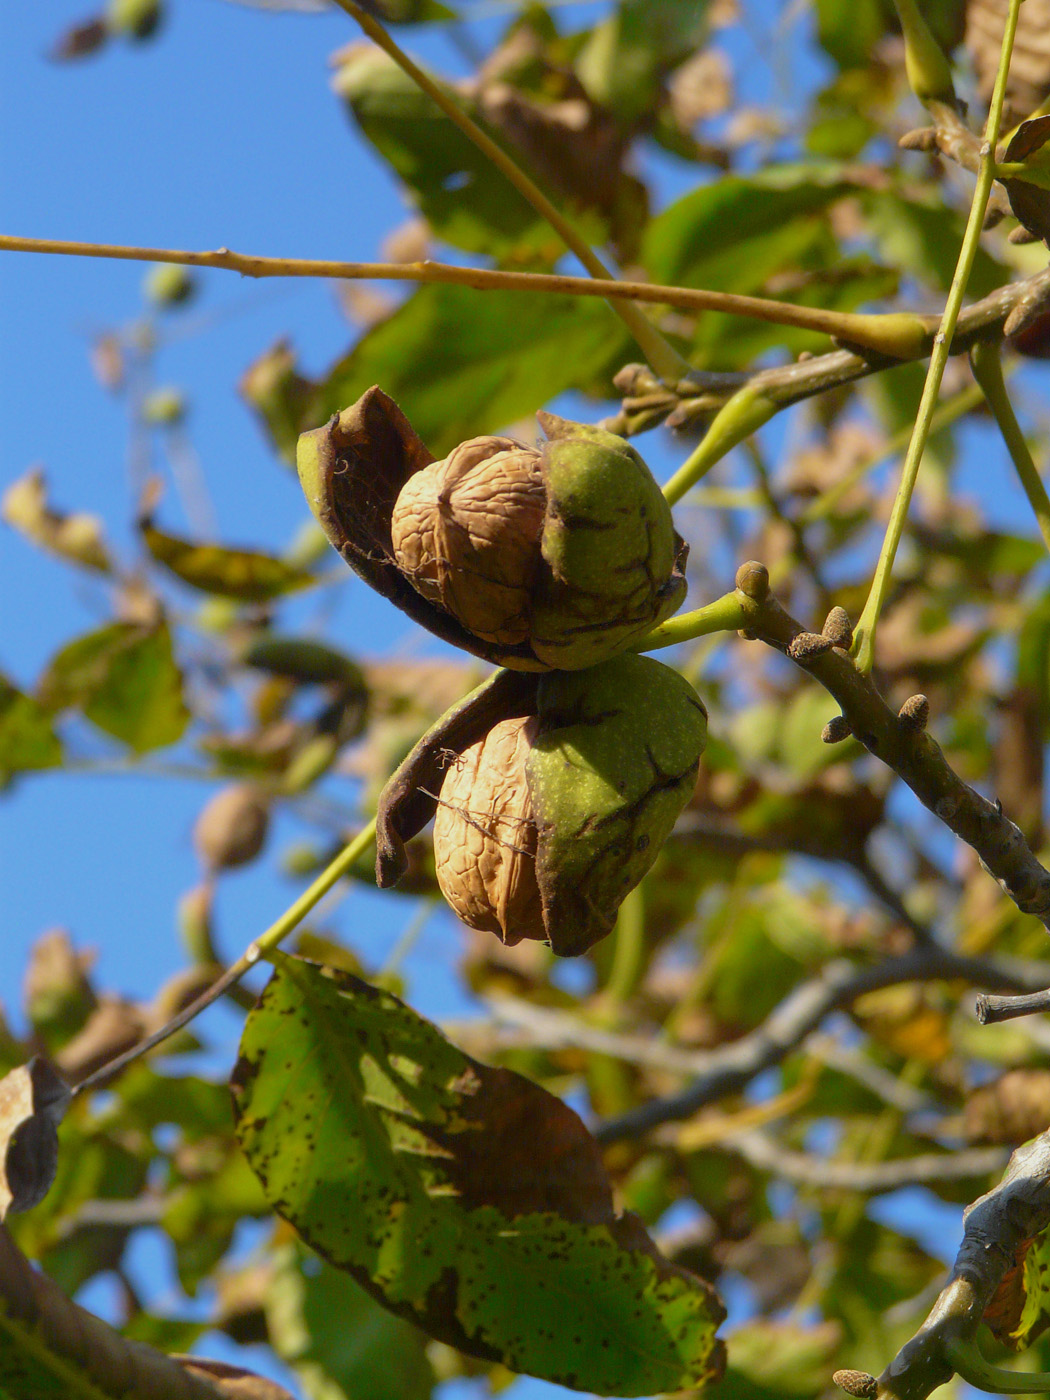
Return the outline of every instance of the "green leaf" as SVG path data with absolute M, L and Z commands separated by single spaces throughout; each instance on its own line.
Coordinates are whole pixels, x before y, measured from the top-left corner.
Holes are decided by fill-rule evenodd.
M 177 742 L 191 718 L 182 697 L 182 676 L 175 662 L 170 631 L 165 623 L 150 626 L 129 622 L 117 622 L 78 638 L 63 648 L 54 656 L 40 684 L 41 704 L 53 711 L 77 707 L 99 728 L 141 753 Z
M 148 518 L 139 523 L 142 539 L 153 558 L 186 584 L 201 591 L 249 603 L 261 603 L 290 592 L 314 585 L 317 581 L 314 574 L 266 553 L 244 549 L 232 549 L 219 545 L 196 543 L 159 531 Z
M 831 57 L 843 68 L 867 66 L 871 62 L 872 50 L 885 31 L 884 10 L 880 0 L 816 0 L 817 30 L 820 43 Z
M 414 201 L 438 238 L 466 251 L 498 256 L 526 244 L 545 249 L 548 260 L 555 261 L 564 250 L 560 239 L 481 151 L 389 57 L 374 47 L 351 46 L 344 53 L 332 84 L 365 136 L 412 191 Z M 482 126 L 486 125 L 472 102 L 463 105 Z
M 881 256 L 890 264 L 898 267 L 939 290 L 947 292 L 954 276 L 958 253 L 965 229 L 965 218 L 935 196 L 927 202 L 892 191 L 872 191 L 862 201 Z M 975 298 L 985 296 L 1011 278 L 1008 269 L 979 246 L 967 288 L 968 294 Z
M 274 1271 L 265 1291 L 268 1336 L 277 1354 L 294 1368 L 308 1400 L 355 1400 L 367 1394 L 369 1400 L 429 1400 L 434 1384 L 433 1370 L 426 1356 L 426 1338 L 420 1330 L 382 1308 L 348 1275 L 323 1264 L 318 1272 L 303 1271 L 303 1251 L 287 1245 L 275 1251 Z
M 348 355 L 334 366 L 318 397 L 311 420 L 322 423 L 377 383 L 395 400 L 432 452 L 440 456 L 462 440 L 514 424 L 562 391 L 611 375 L 629 354 L 631 344 L 604 303 L 563 297 L 497 292 L 478 293 L 467 287 L 429 284 L 419 289 L 395 314 L 366 334 Z
M 755 1319 L 734 1330 L 727 1342 L 729 1359 L 725 1380 L 720 1388 L 720 1400 L 790 1400 L 821 1396 L 827 1392 L 829 1374 L 833 1369 L 833 1359 L 841 1338 L 841 1330 L 833 1321 L 806 1327 L 792 1322 Z
M 48 711 L 36 700 L 18 690 L 0 674 L 0 786 L 15 772 L 45 769 L 61 765 L 63 756 L 62 746 L 53 729 Z
M 814 234 L 823 232 L 827 206 L 856 188 L 835 164 L 827 167 L 783 166 L 748 177 L 727 176 L 695 190 L 673 203 L 651 222 L 643 240 L 642 260 L 651 278 L 658 282 L 741 292 L 756 288 L 808 246 Z
M 568 1106 L 520 1076 L 473 1062 L 401 1002 L 344 972 L 276 954 L 276 972 L 246 1024 L 233 1085 L 238 1137 L 273 1206 L 331 1263 L 351 1274 L 387 1306 L 467 1353 L 577 1389 L 627 1396 L 702 1386 L 721 1372 L 721 1348 L 713 1333 L 724 1312 L 707 1283 L 661 1259 L 635 1216 L 616 1216 L 597 1145 Z
M 592 99 L 616 114 L 621 123 L 627 126 L 650 112 L 658 100 L 665 76 L 700 47 L 708 33 L 707 5 L 696 0 L 622 0 L 613 13 L 594 28 L 575 62 L 576 72 Z
M 1024 1242 L 1012 1267 L 1007 1270 L 983 1318 L 998 1340 L 1015 1351 L 1023 1350 L 1050 1325 L 1050 1231 L 1045 1231 L 1035 1239 Z

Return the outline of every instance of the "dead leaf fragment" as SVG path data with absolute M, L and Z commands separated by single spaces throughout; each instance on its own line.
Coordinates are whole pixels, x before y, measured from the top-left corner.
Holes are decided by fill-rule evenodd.
M 112 566 L 103 541 L 101 521 L 96 516 L 86 513 L 62 514 L 48 504 L 46 481 L 43 469 L 37 465 L 8 487 L 0 501 L 0 517 L 34 544 L 69 561 L 99 572 L 108 573 Z
M 0 1221 L 9 1213 L 28 1210 L 41 1201 L 53 1182 L 58 1160 L 57 1128 L 70 1098 L 69 1088 L 49 1061 L 35 1056 L 28 1063 L 9 1072 L 0 1083 Z

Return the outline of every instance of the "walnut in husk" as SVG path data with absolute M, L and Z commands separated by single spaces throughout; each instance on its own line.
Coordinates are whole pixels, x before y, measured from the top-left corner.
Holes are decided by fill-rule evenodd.
M 435 809 L 435 855 L 439 885 L 458 916 L 471 927 L 494 932 L 508 945 L 526 938 L 547 940 L 558 955 L 580 954 L 612 930 L 622 899 L 648 872 L 692 791 L 706 738 L 706 714 L 700 699 L 679 673 L 649 658 L 626 653 L 582 672 L 553 672 L 534 679 L 502 672 L 484 685 L 426 735 L 385 789 L 378 814 L 378 884 L 392 884 L 400 873 L 404 840 L 422 828 Z
M 686 547 L 674 529 L 669 508 L 645 463 L 624 440 L 598 429 L 539 414 L 549 441 L 535 449 L 498 436 L 471 439 L 437 462 L 389 397 L 375 387 L 323 427 L 301 435 L 298 450 L 299 475 L 308 501 L 332 543 L 359 575 L 425 627 L 455 645 L 516 671 L 580 670 L 622 652 L 675 611 L 684 599 Z
M 442 787 L 434 825 L 434 847 L 439 888 L 457 915 L 468 927 L 495 934 L 508 946 L 527 938 L 547 939 L 535 869 L 537 838 L 536 823 L 526 773 L 526 763 L 538 721 L 532 717 L 499 721 L 482 740 L 474 744 L 450 764 Z

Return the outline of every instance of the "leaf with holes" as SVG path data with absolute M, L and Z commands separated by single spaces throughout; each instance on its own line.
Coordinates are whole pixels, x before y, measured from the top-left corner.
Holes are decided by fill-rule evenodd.
M 330 1263 L 349 1272 L 387 1307 L 468 1354 L 577 1389 L 628 1397 L 702 1386 L 720 1376 L 724 1359 L 714 1331 L 725 1313 L 709 1285 L 661 1257 L 636 1216 L 616 1216 L 598 1147 L 571 1108 L 512 1071 L 488 1068 L 465 1055 L 397 999 L 342 971 L 277 954 L 275 973 L 247 1022 L 233 1084 L 238 1137 L 272 1204 Z

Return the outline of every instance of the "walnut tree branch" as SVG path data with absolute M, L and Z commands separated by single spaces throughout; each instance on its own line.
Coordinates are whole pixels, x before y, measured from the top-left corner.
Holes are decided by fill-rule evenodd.
M 802 628 L 768 591 L 768 574 L 763 565 L 745 564 L 737 575 L 738 592 L 749 601 L 744 605 L 746 634 L 777 648 L 814 676 L 840 702 L 842 721 L 825 732 L 829 743 L 852 734 L 873 754 L 893 770 L 928 808 L 977 853 L 985 867 L 1022 912 L 1034 915 L 1050 930 L 1050 872 L 1036 859 L 1021 831 L 1000 808 L 967 785 L 951 768 L 938 744 L 926 733 L 922 697 L 916 697 L 896 714 L 880 694 L 872 679 L 858 670 L 844 648 Z
M 1050 967 L 1025 960 L 968 958 L 936 946 L 925 945 L 906 954 L 861 967 L 843 958 L 828 962 L 816 977 L 798 985 L 758 1027 L 738 1040 L 709 1051 L 690 1051 L 690 1069 L 696 1078 L 678 1093 L 646 1102 L 620 1116 L 595 1126 L 594 1134 L 603 1144 L 634 1138 L 663 1123 L 685 1119 L 711 1103 L 744 1089 L 757 1074 L 780 1063 L 832 1012 L 849 1006 L 865 993 L 901 983 L 954 979 L 978 986 L 1029 990 L 1048 985 Z
M 901 1349 L 877 1379 L 858 1372 L 838 1372 L 835 1378 L 848 1392 L 893 1400 L 922 1400 L 964 1367 L 964 1359 L 973 1349 L 974 1334 L 1007 1269 L 1013 1266 L 1018 1245 L 1042 1232 L 1050 1222 L 1050 1130 L 1014 1151 L 1001 1183 L 970 1206 L 964 1216 L 964 1237 L 947 1283 L 920 1329 Z
M 603 423 L 608 430 L 628 436 L 664 423 L 672 428 L 696 427 L 708 422 L 746 385 L 755 397 L 770 404 L 774 413 L 830 389 L 857 381 L 898 361 L 924 359 L 931 352 L 940 317 L 921 317 L 926 329 L 919 343 L 907 352 L 891 357 L 840 349 L 753 373 L 696 371 L 672 387 L 660 382 L 645 365 L 627 364 L 616 376 L 613 383 L 623 396 L 621 411 Z M 1050 268 L 1023 281 L 1006 284 L 961 311 L 950 347 L 951 355 L 965 353 L 981 341 L 999 341 L 1031 324 L 1050 299 Z

